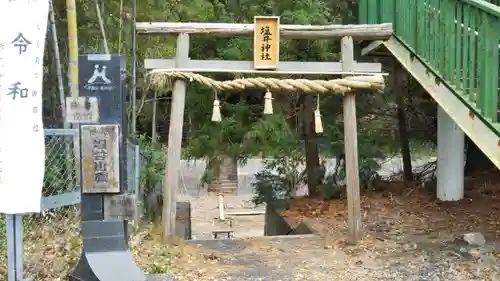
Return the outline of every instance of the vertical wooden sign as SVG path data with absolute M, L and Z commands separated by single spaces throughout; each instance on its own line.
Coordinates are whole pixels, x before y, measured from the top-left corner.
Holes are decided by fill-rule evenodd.
M 83 193 L 120 193 L 119 176 L 119 125 L 81 125 L 82 143 L 81 147 L 82 153 Z
M 266 17 L 262 16 L 256 16 L 254 19 L 254 68 L 264 70 L 275 69 L 278 67 L 279 59 L 280 31 L 280 21 L 278 16 L 270 16 Z

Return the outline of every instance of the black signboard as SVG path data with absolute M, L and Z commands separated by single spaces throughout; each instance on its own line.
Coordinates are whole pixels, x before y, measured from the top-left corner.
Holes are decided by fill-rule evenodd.
M 118 124 L 122 125 L 124 116 L 124 74 L 125 76 L 124 60 L 122 56 L 114 55 L 93 54 L 89 55 L 83 55 L 79 57 L 79 93 L 82 97 L 86 96 L 97 97 L 99 101 L 100 119 L 100 124 Z
M 126 221 L 104 219 L 104 203 L 105 195 L 101 193 L 82 193 L 81 200 L 81 233 L 83 244 L 83 250 L 79 262 L 70 275 L 70 281 L 98 281 L 103 280 L 146 281 L 146 276 L 136 265 L 128 248 L 128 236 L 126 230 Z M 99 105 L 99 120 L 101 125 L 120 125 L 119 146 L 119 171 L 121 175 L 118 180 L 121 194 L 126 190 L 126 152 L 124 126 L 125 121 L 124 88 L 124 61 L 122 56 L 93 54 L 79 57 L 79 96 L 84 97 L 96 97 Z M 94 168 L 94 181 L 96 176 L 94 162 L 99 158 L 99 166 L 103 163 L 101 159 L 106 159 L 104 152 L 105 143 L 101 139 L 109 137 L 105 135 L 99 138 L 98 149 L 99 155 L 92 155 L 91 164 Z M 109 173 L 103 178 L 104 167 L 99 167 L 100 177 L 99 182 L 109 182 Z M 92 151 L 96 148 L 92 139 Z M 88 124 L 80 123 L 82 127 Z M 105 149 L 108 154 L 110 149 Z M 117 268 L 121 270 L 112 270 Z
M 124 64 L 124 59 L 122 56 L 101 54 L 90 54 L 79 56 L 79 95 L 82 97 L 96 97 L 99 105 L 99 123 L 107 125 L 117 124 L 120 125 L 119 149 L 120 175 L 120 192 L 126 191 L 126 155 L 125 134 L 124 130 L 125 126 L 125 113 L 124 96 L 125 92 L 124 85 L 124 77 L 125 73 Z M 87 204 L 82 204 L 82 216 L 86 220 L 103 219 L 103 213 L 102 198 L 97 198 L 93 196 L 84 194 L 81 202 L 86 201 Z M 85 126 L 85 123 L 80 124 Z

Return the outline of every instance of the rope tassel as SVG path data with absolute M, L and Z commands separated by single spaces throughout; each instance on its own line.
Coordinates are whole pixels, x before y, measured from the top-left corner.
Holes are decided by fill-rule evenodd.
M 319 105 L 319 96 L 318 94 L 317 101 L 317 107 L 315 111 L 314 110 L 315 122 L 314 120 L 315 126 L 315 132 L 318 133 L 323 133 L 323 128 L 321 116 Z
M 213 103 L 213 107 L 212 118 L 211 120 L 214 122 L 220 122 L 221 120 L 220 102 L 217 96 L 217 94 L 215 94 L 215 98 Z
M 265 94 L 265 98 L 264 96 L 265 101 L 264 106 L 264 113 L 265 115 L 269 115 L 273 114 L 272 99 L 273 101 L 272 94 L 268 89 L 266 93 Z

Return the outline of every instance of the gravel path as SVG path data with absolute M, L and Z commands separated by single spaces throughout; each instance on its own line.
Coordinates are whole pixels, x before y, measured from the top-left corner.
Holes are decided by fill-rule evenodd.
M 217 276 L 203 278 L 198 280 L 237 280 L 296 281 L 303 280 L 320 281 L 324 280 L 341 281 L 366 281 L 370 280 L 391 281 L 467 281 L 476 280 L 471 273 L 459 269 L 458 265 L 467 261 L 466 257 L 457 254 L 453 245 L 426 245 L 418 242 L 410 247 L 406 245 L 396 245 L 386 248 L 386 252 L 379 252 L 380 249 L 366 249 L 362 250 L 358 247 L 348 248 L 344 250 L 325 248 L 323 239 L 318 236 L 312 235 L 297 236 L 289 237 L 266 237 L 235 240 L 219 240 L 189 241 L 209 251 L 213 261 L 212 266 L 236 268 Z

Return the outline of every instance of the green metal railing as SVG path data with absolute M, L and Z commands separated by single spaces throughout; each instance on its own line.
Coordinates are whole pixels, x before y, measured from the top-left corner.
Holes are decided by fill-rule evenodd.
M 392 22 L 396 37 L 401 41 L 417 56 L 454 89 L 456 94 L 479 114 L 489 123 L 493 125 L 498 125 L 499 65 L 500 13 L 500 0 L 358 0 L 359 6 L 359 23 L 385 23 Z

